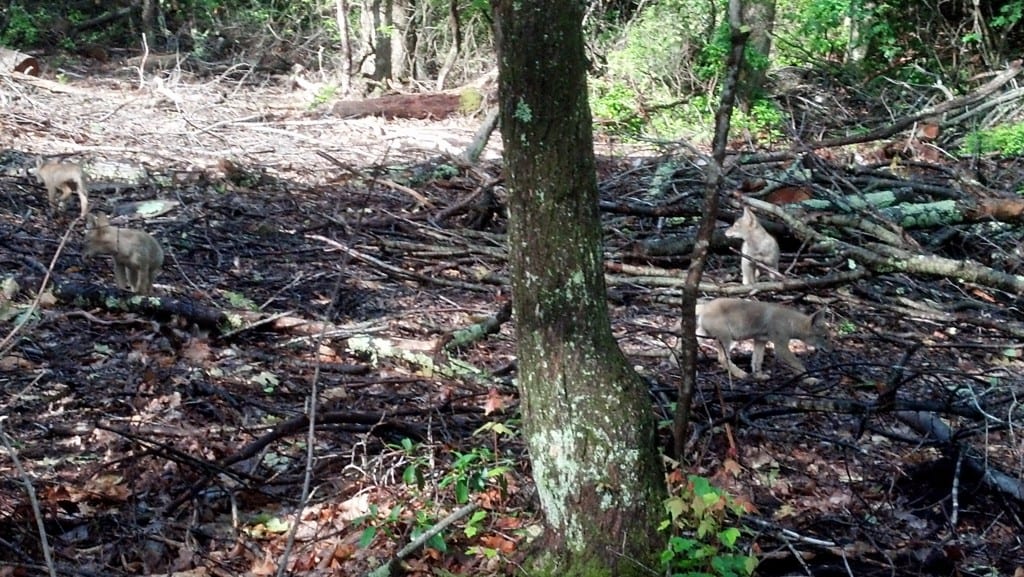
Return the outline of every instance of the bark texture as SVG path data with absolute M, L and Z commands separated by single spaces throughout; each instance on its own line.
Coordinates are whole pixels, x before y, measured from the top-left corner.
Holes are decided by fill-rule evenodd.
M 742 20 L 749 30 L 747 45 L 751 55 L 743 60 L 738 94 L 739 104 L 744 113 L 749 113 L 753 103 L 762 91 L 765 83 L 771 47 L 771 35 L 773 30 L 776 7 L 775 0 L 745 0 L 742 4 Z
M 534 0 L 501 0 L 494 2 L 498 38 L 500 113 L 511 212 L 509 236 L 514 309 L 517 325 L 519 380 L 527 444 L 547 528 L 531 564 L 534 574 L 581 575 L 649 575 L 657 570 L 657 556 L 664 542 L 657 532 L 664 487 L 652 415 L 646 389 L 618 348 L 609 323 L 604 284 L 597 188 L 581 29 L 584 3 Z

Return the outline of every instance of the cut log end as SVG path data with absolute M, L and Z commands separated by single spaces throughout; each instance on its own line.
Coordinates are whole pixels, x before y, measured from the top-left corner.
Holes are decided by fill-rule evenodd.
M 9 72 L 17 72 L 39 77 L 41 73 L 40 63 L 35 57 L 13 50 L 2 47 L 0 47 L 0 69 Z

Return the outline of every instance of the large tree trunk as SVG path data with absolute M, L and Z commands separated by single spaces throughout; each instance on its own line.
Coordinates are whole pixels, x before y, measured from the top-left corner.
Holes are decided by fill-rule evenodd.
M 391 48 L 392 53 L 391 58 L 392 77 L 402 82 L 409 81 L 412 69 L 409 50 L 411 43 L 411 35 L 416 33 L 411 29 L 413 8 L 410 0 L 395 0 L 392 8 L 393 30 Z
M 354 73 L 353 66 L 353 56 L 351 40 L 351 32 L 349 24 L 349 9 L 348 0 L 336 0 L 336 20 L 339 31 L 340 41 L 340 51 L 343 63 L 343 70 L 341 76 L 341 93 L 347 95 L 351 87 L 351 78 Z
M 500 112 L 511 211 L 509 237 L 514 312 L 517 324 L 519 383 L 527 444 L 547 530 L 532 564 L 550 574 L 649 575 L 657 569 L 664 538 L 657 533 L 664 486 L 648 392 L 619 350 L 610 328 L 603 273 L 597 188 L 581 26 L 584 3 L 537 0 L 498 0 L 493 3 L 497 24 Z
M 748 54 L 742 63 L 738 95 L 740 108 L 745 113 L 749 113 L 752 105 L 763 89 L 769 62 L 772 33 L 776 8 L 776 0 L 743 0 L 742 5 L 742 20 L 750 32 L 747 42 Z
M 362 43 L 373 51 L 373 60 L 364 60 L 361 71 L 374 80 L 379 81 L 392 78 L 392 49 L 391 45 L 392 9 L 393 0 L 365 0 L 363 3 L 360 22 Z

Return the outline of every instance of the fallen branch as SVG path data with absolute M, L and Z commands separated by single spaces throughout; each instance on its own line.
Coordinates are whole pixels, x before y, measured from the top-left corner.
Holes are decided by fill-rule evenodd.
M 62 282 L 54 285 L 53 292 L 54 296 L 73 305 L 85 308 L 97 307 L 107 310 L 135 312 L 151 315 L 176 315 L 202 327 L 219 330 L 223 327 L 233 326 L 227 313 L 191 302 L 168 297 L 135 295 L 117 288 L 78 282 Z
M 788 212 L 783 208 L 760 200 L 748 198 L 745 202 L 761 211 L 775 216 L 786 223 L 798 236 L 807 241 L 813 241 L 833 247 L 877 273 L 884 274 L 895 272 L 935 276 L 972 282 L 1018 294 L 1024 293 L 1024 276 L 1009 274 L 966 259 L 961 261 L 933 255 L 925 255 L 878 243 L 869 244 L 864 247 L 854 245 L 818 232 L 812 224 L 814 220 Z
M 431 538 L 440 533 L 455 522 L 475 511 L 480 507 L 477 503 L 473 502 L 465 505 L 442 520 L 401 549 L 387 563 L 368 573 L 366 577 L 389 577 L 395 569 L 398 562 L 405 558 L 428 542 Z
M 974 449 L 964 443 L 954 441 L 954 434 L 951 428 L 936 413 L 915 411 L 901 411 L 896 413 L 897 417 L 908 426 L 932 439 L 940 442 L 952 456 L 962 455 L 966 464 L 970 470 L 979 476 L 986 485 L 1016 500 L 1024 502 L 1024 485 L 1021 480 L 998 470 L 982 455 L 978 455 Z

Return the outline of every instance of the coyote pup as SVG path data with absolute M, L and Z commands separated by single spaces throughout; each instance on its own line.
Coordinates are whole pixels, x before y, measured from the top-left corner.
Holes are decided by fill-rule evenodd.
M 144 231 L 114 227 L 110 225 L 108 217 L 102 214 L 96 216 L 89 214 L 86 220 L 86 248 L 83 256 L 87 258 L 97 254 L 112 254 L 114 258 L 114 269 L 116 285 L 120 288 L 130 290 L 141 295 L 149 295 L 152 290 L 152 284 L 162 265 L 164 256 L 161 247 L 153 237 Z
M 822 350 L 828 350 L 830 335 L 821 310 L 810 316 L 778 304 L 731 298 L 719 298 L 696 306 L 697 336 L 712 336 L 716 341 L 719 362 L 733 377 L 744 378 L 749 376 L 734 364 L 728 356 L 729 349 L 733 342 L 753 338 L 752 371 L 756 377 L 762 377 L 761 370 L 766 342 L 774 343 L 775 354 L 798 374 L 806 373 L 806 369 L 790 350 L 788 344 L 791 339 L 799 339 Z
M 51 214 L 55 214 L 56 209 L 64 210 L 66 201 L 73 191 L 78 193 L 80 201 L 81 215 L 86 215 L 88 211 L 88 202 L 84 174 L 80 165 L 72 163 L 50 162 L 43 162 L 41 158 L 36 158 L 36 166 L 33 171 L 38 181 L 46 187 Z M 57 190 L 61 190 L 61 195 L 59 201 L 57 199 Z
M 726 237 L 743 239 L 741 251 L 742 256 L 741 267 L 743 284 L 747 285 L 755 283 L 760 272 L 758 263 L 768 266 L 775 270 L 778 269 L 780 254 L 778 243 L 763 227 L 749 208 L 744 207 L 743 215 L 732 224 L 725 232 Z

